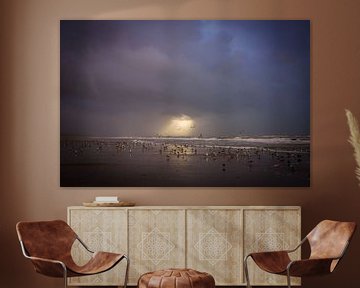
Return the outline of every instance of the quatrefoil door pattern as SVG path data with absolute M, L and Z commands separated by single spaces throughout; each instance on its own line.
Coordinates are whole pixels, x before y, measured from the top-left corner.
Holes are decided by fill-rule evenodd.
M 126 210 L 121 210 L 113 209 L 109 210 L 99 209 L 81 209 L 77 210 L 69 210 L 68 217 L 68 221 L 79 236 L 92 251 L 104 251 L 120 253 L 127 251 L 127 219 Z M 69 278 L 69 285 L 111 285 L 123 283 L 126 264 L 124 260 L 111 270 L 107 272 L 91 276 Z M 76 263 L 83 264 L 87 262 L 89 258 L 89 253 L 76 241 L 72 248 L 72 254 Z
M 214 276 L 217 285 L 238 285 L 243 282 L 242 277 L 242 260 L 243 256 L 242 251 L 242 210 L 187 210 L 187 263 L 188 267 L 195 267 L 200 271 L 206 271 Z
M 299 240 L 301 236 L 300 225 L 300 213 L 299 209 L 278 210 L 266 209 L 261 210 L 244 210 L 244 229 L 245 233 L 244 238 L 244 243 L 245 255 L 252 252 L 269 251 L 292 249 L 299 244 Z M 286 285 L 286 277 L 267 273 L 258 268 L 250 259 L 249 262 L 249 270 L 250 282 L 254 285 Z M 293 253 L 292 258 L 300 259 L 301 253 L 299 249 L 297 252 Z M 293 278 L 291 282 L 295 285 L 301 283 L 299 278 Z
M 139 276 L 145 272 L 169 268 L 185 268 L 185 210 L 147 210 L 129 210 L 129 255 L 131 260 L 130 283 L 136 283 Z

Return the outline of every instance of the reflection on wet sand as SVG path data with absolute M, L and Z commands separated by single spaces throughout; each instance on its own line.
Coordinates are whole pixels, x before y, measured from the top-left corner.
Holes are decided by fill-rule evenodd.
M 302 139 L 279 138 L 276 142 L 273 138 L 257 140 L 250 139 L 211 139 L 189 138 L 75 138 L 63 137 L 61 141 L 61 186 L 305 186 L 309 186 L 310 160 L 309 141 Z

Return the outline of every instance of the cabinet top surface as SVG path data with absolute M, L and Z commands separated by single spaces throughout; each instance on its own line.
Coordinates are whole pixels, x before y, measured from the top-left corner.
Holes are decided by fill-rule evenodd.
M 245 210 L 257 209 L 261 210 L 262 209 L 268 209 L 291 210 L 300 210 L 302 206 L 143 206 L 121 207 L 96 207 L 74 206 L 69 206 L 68 209 L 115 209 L 148 210 L 154 209 L 175 210 L 187 210 L 192 209 L 196 210 L 196 209 L 200 210 L 205 209 L 217 209 L 226 210 L 226 209 L 230 210 L 235 209 L 233 210 L 240 209 L 247 209 Z

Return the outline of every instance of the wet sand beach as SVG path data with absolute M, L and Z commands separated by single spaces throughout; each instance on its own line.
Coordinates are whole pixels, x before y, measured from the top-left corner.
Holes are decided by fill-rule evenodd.
M 154 137 L 118 138 L 61 137 L 61 186 L 66 187 L 157 187 L 299 187 L 310 186 L 310 145 L 308 137 L 261 137 L 251 138 L 247 137 L 226 139 L 208 138 L 158 138 Z

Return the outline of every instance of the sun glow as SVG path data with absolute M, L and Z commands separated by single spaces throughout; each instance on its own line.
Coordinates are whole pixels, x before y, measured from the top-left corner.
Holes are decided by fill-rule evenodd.
M 192 134 L 194 127 L 195 129 L 195 124 L 194 120 L 190 117 L 186 115 L 182 115 L 178 117 L 172 117 L 162 130 L 161 133 L 164 136 L 189 136 Z

